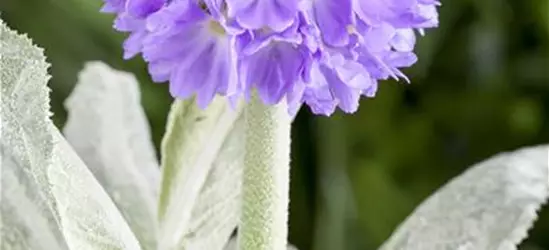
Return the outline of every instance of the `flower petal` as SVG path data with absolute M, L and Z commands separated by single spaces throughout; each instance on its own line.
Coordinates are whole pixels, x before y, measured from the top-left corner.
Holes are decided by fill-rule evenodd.
M 139 53 L 141 52 L 142 48 L 143 39 L 145 38 L 146 34 L 146 32 L 134 32 L 125 40 L 123 44 L 124 52 L 123 58 L 127 60 L 133 57 Z
M 260 29 L 266 27 L 276 31 L 282 31 L 292 24 L 298 12 L 298 0 L 226 0 L 229 17 L 234 18 L 238 21 L 241 26 L 247 29 Z
M 351 88 L 342 81 L 337 74 L 335 70 L 327 67 L 323 65 L 320 65 L 319 68 L 320 71 L 328 83 L 330 89 L 334 96 L 338 101 L 338 105 L 344 112 L 349 113 L 353 113 L 357 111 L 359 103 L 360 94 L 360 90 L 358 89 Z
M 126 10 L 130 15 L 141 18 L 145 18 L 146 17 L 150 14 L 158 10 L 164 5 L 165 1 L 166 0 L 127 0 L 126 6 Z
M 321 32 L 324 42 L 332 46 L 345 46 L 349 41 L 349 34 L 347 30 L 348 26 L 353 24 L 354 22 L 353 18 L 354 14 L 352 10 L 351 0 L 315 0 L 312 5 L 314 12 L 315 20 Z
M 237 83 L 236 74 L 230 71 L 234 71 L 234 67 L 230 61 L 229 46 L 217 41 L 205 41 L 202 46 L 197 45 L 186 57 L 181 58 L 181 61 L 170 80 L 170 90 L 173 95 L 182 98 L 186 98 L 196 92 L 197 94 L 197 102 L 200 108 L 205 108 L 211 101 L 217 92 L 221 92 L 226 95 L 229 89 L 233 89 Z
M 403 52 L 410 52 L 414 49 L 416 41 L 416 37 L 414 33 L 413 29 L 397 29 L 395 35 L 390 42 L 391 45 L 395 50 Z
M 118 13 L 123 11 L 126 3 L 126 0 L 105 0 L 105 3 L 101 9 L 101 12 L 108 13 Z
M 256 87 L 261 98 L 266 104 L 273 104 L 278 103 L 285 94 L 290 91 L 293 84 L 299 80 L 305 63 L 307 61 L 302 50 L 293 46 L 292 44 L 283 42 L 272 42 L 270 45 L 265 47 L 253 54 L 240 59 L 238 68 L 240 77 L 245 88 L 246 93 L 249 94 L 252 88 Z

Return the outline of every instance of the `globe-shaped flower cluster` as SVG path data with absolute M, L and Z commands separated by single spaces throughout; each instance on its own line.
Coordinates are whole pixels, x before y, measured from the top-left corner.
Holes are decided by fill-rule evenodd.
M 285 101 L 291 114 L 295 113 L 303 103 L 307 104 L 314 114 L 331 115 L 337 107 L 349 114 L 358 110 L 360 96 L 373 97 L 379 80 L 406 78 L 399 69 L 408 67 L 416 62 L 417 58 L 413 51 L 415 44 L 415 31 L 438 26 L 437 6 L 441 4 L 435 0 L 106 0 L 102 11 L 117 14 L 114 26 L 117 30 L 131 33 L 124 43 L 125 59 L 130 58 L 140 53 L 148 64 L 148 70 L 154 81 L 161 82 L 169 81 L 171 94 L 177 98 L 187 98 L 195 94 L 199 107 L 206 107 L 216 94 L 226 96 L 231 103 L 242 97 L 248 98 L 255 89 L 264 103 L 270 105 Z

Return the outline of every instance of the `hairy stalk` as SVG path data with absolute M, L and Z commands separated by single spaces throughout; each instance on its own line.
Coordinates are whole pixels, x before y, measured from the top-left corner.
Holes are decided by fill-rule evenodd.
M 245 164 L 243 173 L 242 194 L 242 206 L 241 222 L 238 235 L 240 250 L 279 250 L 286 249 L 288 228 L 287 230 L 289 194 L 290 131 L 291 118 L 287 112 L 286 105 L 267 106 L 262 103 L 258 96 L 254 94 L 251 101 L 247 105 L 244 110 L 246 129 L 245 137 L 246 143 Z

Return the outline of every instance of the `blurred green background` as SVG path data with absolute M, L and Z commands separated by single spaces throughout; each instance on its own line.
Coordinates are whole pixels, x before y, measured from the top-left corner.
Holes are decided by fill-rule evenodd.
M 472 164 L 499 152 L 524 146 L 549 142 L 549 0 L 445 0 L 440 10 L 440 28 L 428 31 L 426 37 L 420 39 L 417 51 L 420 59 L 417 65 L 406 71 L 413 83 L 409 85 L 389 81 L 382 83 L 376 99 L 363 99 L 359 113 L 352 115 L 336 115 L 330 118 L 312 116 L 306 109 L 301 111 L 294 126 L 291 198 L 290 240 L 302 250 L 375 249 L 387 238 L 395 227 L 428 195 Z M 100 0 L 0 0 L 1 17 L 13 28 L 30 36 L 36 43 L 45 48 L 51 67 L 52 106 L 56 125 L 62 126 L 66 116 L 62 103 L 74 86 L 78 72 L 87 60 L 102 60 L 114 67 L 135 73 L 141 81 L 142 100 L 151 124 L 156 145 L 160 142 L 170 101 L 166 84 L 152 84 L 141 58 L 126 61 L 122 60 L 121 43 L 125 35 L 113 31 L 111 27 L 113 16 L 99 13 Z M 549 208 L 545 208 L 529 239 L 521 245 L 521 249 L 549 249 Z

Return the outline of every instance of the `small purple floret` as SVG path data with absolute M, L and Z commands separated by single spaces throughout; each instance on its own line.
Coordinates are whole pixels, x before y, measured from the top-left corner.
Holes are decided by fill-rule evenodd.
M 171 94 L 175 97 L 184 99 L 195 95 L 199 106 L 205 108 L 216 95 L 226 96 L 231 102 L 243 97 L 248 99 L 252 91 L 256 91 L 265 104 L 271 105 L 287 101 L 289 114 L 295 114 L 303 104 L 307 104 L 313 113 L 329 116 L 338 108 L 347 113 L 357 112 L 361 96 L 374 97 L 380 80 L 392 78 L 408 80 L 400 70 L 414 64 L 418 60 L 413 51 L 416 43 L 415 31 L 438 26 L 437 0 L 104 0 L 103 12 L 118 14 L 113 27 L 118 31 L 131 33 L 124 43 L 124 58 L 128 59 L 140 53 L 148 64 L 149 72 L 155 82 L 169 81 Z

